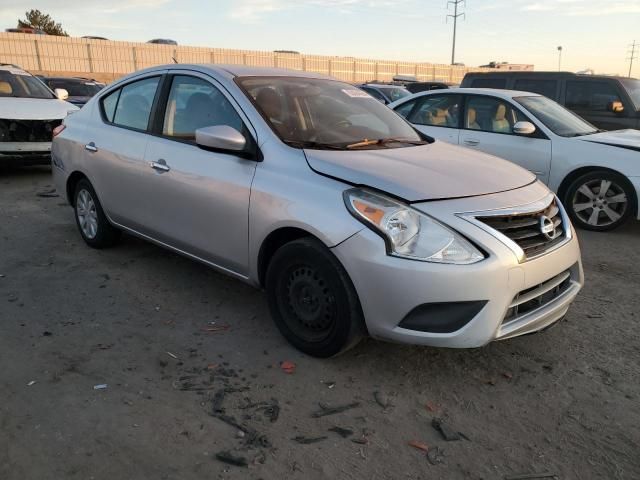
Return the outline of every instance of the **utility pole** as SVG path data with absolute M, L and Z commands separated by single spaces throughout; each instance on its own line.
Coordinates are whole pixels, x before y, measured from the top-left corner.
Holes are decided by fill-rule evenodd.
M 637 44 L 635 39 L 630 47 L 631 47 L 630 57 L 627 59 L 630 61 L 628 78 L 629 77 L 631 77 L 633 62 L 636 59 L 638 59 L 637 52 L 636 54 L 636 50 L 637 46 L 640 50 L 640 44 Z
M 458 13 L 458 6 L 466 2 L 464 0 L 449 0 L 447 3 L 447 10 L 452 3 L 454 6 L 454 15 L 448 14 L 446 18 L 453 18 L 453 41 L 452 48 L 451 65 L 455 64 L 455 55 L 456 37 L 457 21 L 458 17 L 463 17 L 466 15 L 463 13 Z
M 558 64 L 558 71 L 561 71 L 561 66 L 562 52 L 563 48 L 562 46 L 558 46 L 557 49 L 559 53 Z

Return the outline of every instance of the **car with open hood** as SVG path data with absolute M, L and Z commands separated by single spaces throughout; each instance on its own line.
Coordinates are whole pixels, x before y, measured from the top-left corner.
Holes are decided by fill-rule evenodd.
M 64 90 L 56 90 L 55 94 L 37 78 L 14 65 L 0 64 L 0 165 L 25 165 L 50 164 L 50 152 L 53 131 L 69 113 L 75 111 L 77 107 L 63 100 L 69 94 Z
M 235 278 L 266 290 L 271 314 L 282 334 L 301 351 L 320 357 L 332 356 L 354 345 L 364 334 L 391 341 L 447 347 L 479 347 L 492 341 L 540 331 L 562 319 L 584 282 L 577 236 L 561 203 L 532 173 L 500 158 L 447 144 L 422 134 L 370 95 L 352 85 L 316 73 L 237 66 L 173 64 L 138 71 L 104 88 L 55 132 L 52 156 L 54 180 L 71 204 L 80 235 L 91 248 L 111 247 L 125 231 L 209 265 Z
M 450 143 L 502 157 L 528 169 L 560 197 L 575 225 L 585 229 L 604 231 L 616 228 L 632 217 L 640 218 L 638 203 L 640 192 L 640 130 L 630 129 L 611 131 L 600 130 L 551 99 L 535 93 L 505 90 L 461 88 L 416 94 L 394 103 L 389 106 L 407 119 L 421 132 Z

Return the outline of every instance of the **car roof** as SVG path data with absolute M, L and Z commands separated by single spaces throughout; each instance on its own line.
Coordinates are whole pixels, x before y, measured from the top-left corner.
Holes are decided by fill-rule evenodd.
M 458 87 L 454 88 L 431 90 L 424 91 L 412 94 L 389 104 L 390 109 L 413 99 L 425 96 L 438 95 L 465 94 L 488 95 L 507 100 L 516 97 L 526 96 L 535 97 L 542 96 L 536 93 L 521 91 L 484 88 L 467 88 Z
M 598 80 L 603 79 L 608 79 L 621 80 L 628 79 L 628 77 L 613 75 L 603 75 L 593 74 L 577 73 L 565 71 L 564 72 L 552 71 L 496 71 L 494 72 L 469 72 L 464 76 L 473 77 L 494 77 L 503 76 L 510 77 L 514 76 L 539 77 L 567 77 L 585 79 L 593 78 Z
M 137 71 L 122 78 L 130 78 L 145 73 L 166 70 L 193 70 L 203 72 L 212 72 L 227 77 L 231 77 L 260 76 L 313 78 L 335 80 L 335 78 L 319 73 L 298 70 L 267 67 L 259 67 L 231 64 L 187 64 L 175 64 L 160 65 Z

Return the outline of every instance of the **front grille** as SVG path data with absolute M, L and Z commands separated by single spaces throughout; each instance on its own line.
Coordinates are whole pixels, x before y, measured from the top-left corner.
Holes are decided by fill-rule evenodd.
M 557 201 L 554 199 L 548 207 L 539 211 L 506 215 L 486 216 L 476 217 L 481 221 L 493 229 L 499 232 L 517 244 L 523 251 L 527 260 L 544 253 L 562 242 L 566 237 L 566 226 L 563 221 Z M 542 229 L 545 225 L 550 229 L 546 234 Z
M 571 275 L 569 270 L 560 274 L 543 283 L 519 292 L 511 303 L 503 321 L 503 324 L 509 323 L 534 310 L 544 306 L 552 301 L 567 290 L 571 283 Z
M 14 120 L 0 119 L 0 142 L 51 142 L 53 129 L 62 123 L 62 119 L 48 120 Z

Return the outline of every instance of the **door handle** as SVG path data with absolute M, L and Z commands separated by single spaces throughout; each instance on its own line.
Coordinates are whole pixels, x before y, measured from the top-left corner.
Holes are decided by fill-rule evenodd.
M 160 158 L 157 162 L 153 161 L 149 163 L 150 167 L 157 171 L 161 173 L 168 172 L 170 171 L 170 167 L 167 165 L 165 160 Z
M 472 139 L 467 139 L 463 140 L 463 143 L 470 146 L 476 146 L 480 143 L 478 140 Z
M 91 143 L 86 144 L 84 148 L 88 151 L 94 153 L 98 151 L 98 148 L 96 147 L 94 142 L 89 142 Z

